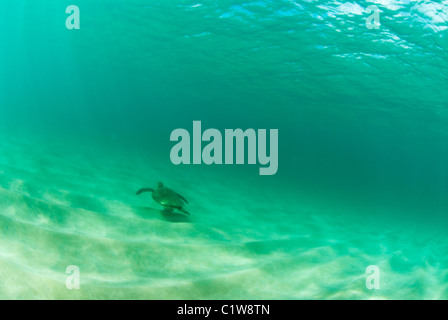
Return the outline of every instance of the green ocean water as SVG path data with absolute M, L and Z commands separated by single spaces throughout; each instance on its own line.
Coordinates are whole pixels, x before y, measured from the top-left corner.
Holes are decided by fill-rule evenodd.
M 1 0 L 0 11 L 0 299 L 448 299 L 448 1 L 397 0 L 355 1 L 211 1 L 101 0 L 47 1 Z M 279 129 L 278 173 L 271 176 L 259 176 L 259 165 L 172 165 L 170 133 L 179 127 L 192 131 L 193 121 L 201 121 L 203 129 Z M 142 187 L 155 187 L 159 180 L 188 199 L 190 216 L 166 213 L 148 194 L 134 195 Z M 80 11 L 80 30 L 66 29 L 67 6 L 76 4 Z M 80 290 L 68 290 L 66 267 L 74 265 L 80 269 Z M 380 271 L 380 289 L 366 289 L 367 266 L 376 265 Z M 380 8 L 380 28 L 368 29 L 366 24 L 370 4 Z

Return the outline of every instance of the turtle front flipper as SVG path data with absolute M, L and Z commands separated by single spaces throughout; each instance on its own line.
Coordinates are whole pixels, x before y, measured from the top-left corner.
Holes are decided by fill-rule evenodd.
M 186 201 L 184 202 L 188 204 L 189 202 L 181 195 L 177 193 L 176 194 L 184 201 Z
M 136 195 L 140 195 L 141 193 L 148 192 L 152 192 L 155 190 L 151 188 L 143 188 L 139 190 L 136 192 Z

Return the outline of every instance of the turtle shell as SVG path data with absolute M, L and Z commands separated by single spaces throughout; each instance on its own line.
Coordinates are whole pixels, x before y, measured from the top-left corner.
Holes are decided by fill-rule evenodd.
M 166 207 L 181 208 L 185 205 L 185 203 L 182 197 L 174 191 L 168 188 L 162 187 L 161 188 L 157 188 L 152 194 L 152 198 L 158 203 L 161 205 Z

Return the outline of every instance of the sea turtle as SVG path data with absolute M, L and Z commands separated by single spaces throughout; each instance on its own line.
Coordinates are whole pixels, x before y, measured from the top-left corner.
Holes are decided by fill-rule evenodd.
M 182 207 L 189 202 L 182 196 L 171 189 L 164 187 L 163 182 L 158 182 L 158 185 L 156 189 L 150 188 L 142 188 L 135 193 L 138 195 L 145 192 L 152 192 L 152 198 L 158 203 L 166 208 L 168 212 L 172 212 L 175 208 L 176 209 L 185 214 L 189 215 L 191 214 Z

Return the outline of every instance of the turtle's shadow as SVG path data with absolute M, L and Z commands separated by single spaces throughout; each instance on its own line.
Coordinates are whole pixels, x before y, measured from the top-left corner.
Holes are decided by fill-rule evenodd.
M 170 211 L 165 209 L 159 210 L 149 207 L 136 207 L 134 211 L 135 214 L 140 217 L 145 219 L 150 218 L 155 218 L 153 217 L 163 220 L 161 219 L 171 222 L 180 222 L 187 223 L 185 222 L 191 223 L 191 221 L 190 217 L 184 214 L 178 213 L 175 211 Z

